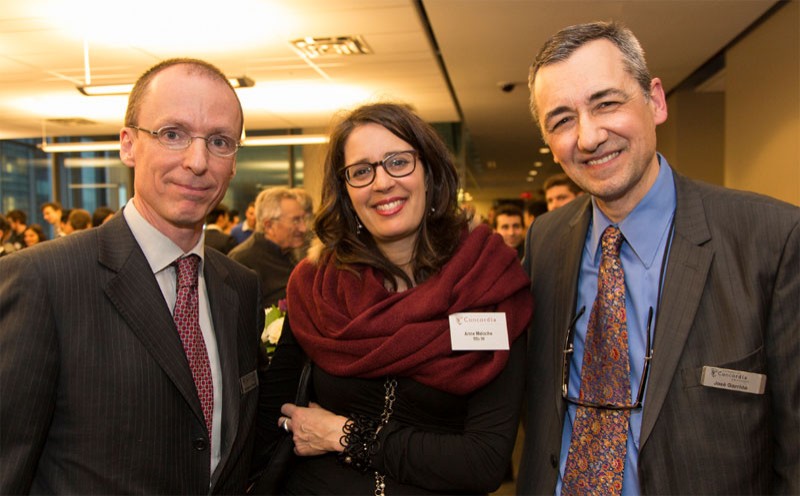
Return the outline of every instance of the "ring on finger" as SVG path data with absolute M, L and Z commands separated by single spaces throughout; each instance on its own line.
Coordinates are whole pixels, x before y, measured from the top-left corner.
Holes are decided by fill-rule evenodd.
M 282 427 L 287 433 L 291 433 L 290 432 L 288 425 L 289 417 L 285 418 L 284 419 L 281 425 L 282 425 Z

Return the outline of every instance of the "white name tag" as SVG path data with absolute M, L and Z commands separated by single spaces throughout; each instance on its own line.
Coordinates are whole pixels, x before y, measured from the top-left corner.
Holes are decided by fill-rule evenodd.
M 703 366 L 701 376 L 701 384 L 705 386 L 742 392 L 754 394 L 763 394 L 765 390 L 766 379 L 766 375 L 753 372 L 742 371 L 708 366 Z
M 452 350 L 508 350 L 509 346 L 506 320 L 504 312 L 471 312 L 453 314 L 449 316 L 451 344 Z

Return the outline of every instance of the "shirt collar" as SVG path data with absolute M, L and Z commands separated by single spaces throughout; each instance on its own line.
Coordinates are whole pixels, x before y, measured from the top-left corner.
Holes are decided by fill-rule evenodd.
M 649 268 L 654 262 L 659 246 L 667 232 L 673 218 L 676 205 L 676 192 L 672 170 L 665 158 L 658 153 L 659 165 L 659 172 L 655 182 L 643 198 L 630 213 L 627 217 L 617 224 L 629 246 L 645 267 Z M 597 255 L 603 230 L 614 223 L 598 208 L 595 198 L 592 198 L 592 225 L 590 229 L 589 249 L 593 255 Z
M 157 273 L 171 265 L 176 260 L 184 255 L 195 254 L 199 256 L 201 260 L 200 270 L 202 271 L 204 259 L 204 232 L 197 243 L 188 253 L 184 253 L 177 245 L 143 218 L 136 208 L 132 198 L 127 203 L 123 211 L 124 216 L 138 244 L 144 253 L 153 273 Z

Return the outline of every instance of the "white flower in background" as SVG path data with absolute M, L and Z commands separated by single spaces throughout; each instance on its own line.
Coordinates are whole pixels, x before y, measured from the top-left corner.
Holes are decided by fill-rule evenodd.
M 280 337 L 284 321 L 284 317 L 280 317 L 272 322 L 266 326 L 262 335 L 262 342 L 271 344 L 276 345 Z
M 268 356 L 271 356 L 280 338 L 286 312 L 286 300 L 280 300 L 278 305 L 274 305 L 269 308 L 265 309 L 265 321 L 264 330 L 262 331 L 261 340 L 265 347 Z

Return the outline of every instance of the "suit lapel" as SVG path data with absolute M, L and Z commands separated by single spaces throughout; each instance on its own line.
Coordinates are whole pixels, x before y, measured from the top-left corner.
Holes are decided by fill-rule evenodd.
M 713 249 L 705 244 L 711 239 L 702 201 L 687 178 L 674 174 L 677 193 L 677 205 L 675 217 L 675 229 L 670 249 L 664 283 L 662 299 L 660 303 L 655 331 L 654 354 L 647 390 L 646 400 L 643 412 L 640 445 L 640 451 L 651 433 L 673 379 L 681 355 L 700 302 L 713 258 Z
M 565 405 L 561 395 L 563 377 L 562 373 L 563 351 L 567 330 L 574 313 L 574 308 L 577 296 L 577 286 L 583 250 L 587 231 L 591 218 L 591 202 L 588 198 L 584 200 L 585 204 L 569 222 L 568 229 L 564 230 L 558 245 L 559 249 L 553 251 L 555 257 L 562 258 L 555 266 L 561 266 L 562 277 L 558 278 L 555 289 L 555 308 L 553 314 L 554 319 L 552 324 L 556 337 L 553 343 L 556 369 L 554 375 L 556 395 L 555 399 L 559 416 L 563 418 Z
M 105 292 L 134 333 L 177 388 L 199 420 L 203 420 L 202 410 L 188 363 L 175 325 L 159 286 L 143 253 L 137 244 L 123 217 L 120 213 L 105 225 L 98 229 L 99 262 L 117 274 L 106 285 Z
M 240 397 L 238 351 L 237 347 L 238 317 L 236 310 L 240 307 L 237 292 L 230 286 L 227 271 L 217 260 L 214 254 L 207 250 L 205 271 L 204 275 L 210 304 L 222 373 L 222 424 L 220 461 L 215 472 L 212 476 L 212 484 L 216 484 L 225 466 L 238 431 L 239 423 Z

